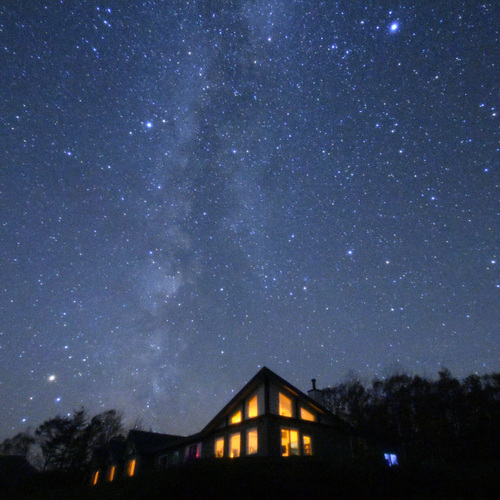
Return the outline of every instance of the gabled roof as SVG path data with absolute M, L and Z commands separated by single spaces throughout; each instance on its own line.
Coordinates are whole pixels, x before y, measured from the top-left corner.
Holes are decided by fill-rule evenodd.
M 120 462 L 122 461 L 126 451 L 126 442 L 125 438 L 121 437 L 119 439 L 115 438 L 110 441 L 108 447 L 107 454 L 108 452 L 108 459 L 114 462 Z
M 267 381 L 273 381 L 287 389 L 306 402 L 322 414 L 328 414 L 329 416 L 338 420 L 339 425 L 344 426 L 340 419 L 334 415 L 327 409 L 291 384 L 268 368 L 264 366 L 222 409 L 205 427 L 200 434 L 206 433 L 216 428 L 220 422 L 221 418 L 231 413 L 240 405 L 242 400 L 249 396 L 260 386 Z
M 92 451 L 91 463 L 94 469 L 98 469 L 109 464 L 114 464 L 124 462 L 126 451 L 126 441 L 124 437 L 120 435 L 111 439 L 106 445 L 95 447 Z
M 130 452 L 130 447 L 133 446 L 133 451 L 142 454 L 150 454 L 167 447 L 183 442 L 186 438 L 181 436 L 168 434 L 163 434 L 138 430 L 130 430 L 127 439 L 127 451 Z

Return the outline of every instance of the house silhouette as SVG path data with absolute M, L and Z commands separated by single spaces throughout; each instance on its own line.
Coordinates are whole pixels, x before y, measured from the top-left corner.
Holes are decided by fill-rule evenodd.
M 92 484 L 113 480 L 120 476 L 135 476 L 155 468 L 166 468 L 189 461 L 203 459 L 257 459 L 261 457 L 285 458 L 290 457 L 315 457 L 339 463 L 362 457 L 376 457 L 382 459 L 387 449 L 375 439 L 349 426 L 329 411 L 322 403 L 322 391 L 317 389 L 314 380 L 312 389 L 306 394 L 266 367 L 263 367 L 217 414 L 200 432 L 189 436 L 180 436 L 133 430 L 129 432 L 121 455 L 110 453 L 108 460 L 94 466 L 91 479 Z

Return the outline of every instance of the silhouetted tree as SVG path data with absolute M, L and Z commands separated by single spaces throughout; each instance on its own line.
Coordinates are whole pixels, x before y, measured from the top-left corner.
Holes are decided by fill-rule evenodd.
M 4 440 L 0 445 L 0 454 L 7 455 L 13 455 L 22 456 L 28 458 L 29 453 L 32 447 L 35 442 L 35 438 L 31 435 L 29 431 L 25 431 L 17 434 L 12 438 Z
M 84 437 L 84 430 L 87 424 L 87 419 L 84 408 L 74 412 L 73 417 L 62 417 L 58 416 L 48 420 L 41 424 L 35 432 L 38 441 L 44 458 L 44 469 L 60 470 L 79 469 L 81 463 L 86 463 L 86 445 Z
M 124 430 L 122 420 L 123 422 L 123 414 L 115 410 L 109 410 L 93 417 L 90 422 L 87 428 L 89 439 L 89 445 L 92 447 L 104 447 L 108 445 L 111 440 L 123 434 Z
M 364 387 L 358 379 L 352 379 L 324 391 L 325 402 L 329 409 L 345 421 L 356 427 L 363 427 L 388 438 L 397 437 L 411 455 L 419 459 L 455 459 L 459 457 L 498 459 L 500 410 L 500 374 L 494 374 L 482 376 L 471 375 L 461 382 L 452 376 L 449 370 L 443 367 L 436 382 L 417 376 L 410 376 L 399 371 L 382 380 L 374 379 L 370 387 Z

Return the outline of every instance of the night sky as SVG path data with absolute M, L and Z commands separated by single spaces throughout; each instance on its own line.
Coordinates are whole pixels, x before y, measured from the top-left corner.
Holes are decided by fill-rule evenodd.
M 128 423 L 140 418 L 144 428 L 167 433 L 197 433 L 264 364 L 305 392 L 314 376 L 322 387 L 340 382 L 353 371 L 363 380 L 390 375 L 396 368 L 433 378 L 445 366 L 457 377 L 500 370 L 498 240 L 499 7 L 492 1 L 423 1 L 390 2 L 273 0 L 267 1 L 4 1 L 0 7 L 0 365 L 1 439 L 84 405 L 92 415 L 113 407 L 124 411 Z

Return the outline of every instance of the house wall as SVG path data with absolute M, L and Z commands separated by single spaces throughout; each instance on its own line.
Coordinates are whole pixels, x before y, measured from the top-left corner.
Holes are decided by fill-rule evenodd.
M 267 426 L 267 456 L 276 457 L 282 456 L 281 441 L 281 433 L 282 429 L 289 429 L 298 431 L 299 435 L 299 455 L 305 455 L 303 443 L 303 436 L 307 434 L 311 439 L 312 456 L 331 459 L 335 461 L 342 461 L 348 459 L 350 454 L 349 437 L 339 432 L 334 428 L 315 423 L 293 418 L 275 417 L 270 417 Z
M 269 371 L 264 371 L 242 389 L 238 394 L 199 434 L 184 438 L 178 436 L 158 435 L 165 438 L 160 447 L 152 448 L 149 441 L 149 448 L 139 450 L 132 440 L 128 445 L 122 460 L 121 474 L 127 474 L 127 463 L 132 458 L 136 459 L 134 476 L 153 467 L 168 467 L 189 460 L 215 458 L 215 444 L 217 439 L 224 438 L 223 458 L 230 458 L 231 436 L 237 432 L 240 436 L 240 457 L 247 457 L 248 432 L 253 429 L 257 429 L 258 439 L 257 453 L 251 453 L 251 457 L 283 457 L 283 450 L 290 455 L 307 456 L 305 448 L 312 449 L 312 456 L 339 462 L 373 452 L 369 447 L 360 444 L 362 440 L 346 427 L 342 427 L 338 419 L 308 397 Z M 280 392 L 290 400 L 290 404 L 282 407 L 291 410 L 291 417 L 285 413 L 280 415 Z M 249 418 L 249 402 L 257 396 L 258 416 Z M 232 417 L 241 411 L 241 421 L 232 421 Z M 101 470 L 99 482 L 106 478 L 107 470 Z M 303 435 L 310 437 L 310 442 L 304 445 Z M 305 409 L 308 413 L 302 416 L 301 408 Z M 116 470 L 115 477 L 120 469 Z
M 224 438 L 224 458 L 230 457 L 231 435 L 240 434 L 240 457 L 247 456 L 247 436 L 250 429 L 257 429 L 258 435 L 258 451 L 252 456 L 261 456 L 278 457 L 282 456 L 281 429 L 291 429 L 299 431 L 299 455 L 305 455 L 302 437 L 305 434 L 311 438 L 312 455 L 320 457 L 331 458 L 340 461 L 350 457 L 350 445 L 348 436 L 340 432 L 332 425 L 336 423 L 335 418 L 321 411 L 313 404 L 295 392 L 274 381 L 270 381 L 268 385 L 268 391 L 266 395 L 266 385 L 262 384 L 256 391 L 250 393 L 221 420 L 221 426 L 208 436 L 202 437 L 201 458 L 215 458 L 215 444 L 218 438 Z M 292 417 L 279 416 L 279 396 L 280 392 L 292 401 Z M 254 418 L 247 418 L 248 412 L 248 401 L 257 394 L 259 416 Z M 301 408 L 305 409 L 314 416 L 314 422 L 301 419 Z M 231 417 L 241 410 L 242 421 L 231 425 Z M 185 453 L 183 451 L 180 456 L 184 458 Z M 268 413 L 264 413 L 267 407 Z
M 263 416 L 259 416 L 242 422 L 238 424 L 229 425 L 222 429 L 213 432 L 210 436 L 206 437 L 202 440 L 202 458 L 215 458 L 215 443 L 220 438 L 224 438 L 224 458 L 230 457 L 230 439 L 233 434 L 240 433 L 240 456 L 247 456 L 247 439 L 248 431 L 256 428 L 258 435 L 258 452 L 252 455 L 259 456 L 264 456 L 267 450 L 267 444 L 265 420 Z

